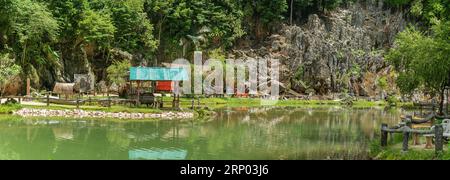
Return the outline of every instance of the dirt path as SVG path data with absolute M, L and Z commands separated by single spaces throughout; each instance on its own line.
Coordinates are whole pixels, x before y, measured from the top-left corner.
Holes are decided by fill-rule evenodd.
M 38 102 L 32 101 L 22 101 L 21 104 L 24 105 L 39 106 L 44 106 L 47 104 L 45 103 Z M 7 99 L 1 99 L 0 102 L 0 104 L 4 104 L 2 103 L 6 102 Z M 14 99 L 17 101 L 18 101 L 18 99 Z

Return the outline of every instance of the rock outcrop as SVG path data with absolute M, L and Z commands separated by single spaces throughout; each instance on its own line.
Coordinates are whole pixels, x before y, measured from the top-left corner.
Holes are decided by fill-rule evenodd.
M 305 93 L 314 92 L 321 95 L 332 93 L 346 92 L 361 96 L 380 97 L 387 91 L 395 91 L 394 81 L 395 75 L 383 57 L 385 51 L 391 47 L 397 34 L 404 29 L 407 24 L 403 13 L 384 8 L 383 1 L 368 1 L 364 4 L 356 3 L 347 8 L 340 8 L 325 14 L 311 14 L 303 25 L 293 26 L 284 25 L 278 34 L 271 35 L 262 46 L 256 49 L 233 50 L 233 56 L 240 58 L 250 57 L 255 58 L 272 58 L 279 59 L 282 63 L 281 81 L 295 91 Z M 380 81 L 384 81 L 388 85 L 380 85 Z

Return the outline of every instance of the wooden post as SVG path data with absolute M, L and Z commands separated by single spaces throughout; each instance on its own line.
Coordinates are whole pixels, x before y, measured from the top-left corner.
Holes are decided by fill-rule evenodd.
M 435 149 L 436 153 L 442 152 L 443 150 L 443 128 L 442 124 L 439 124 L 435 126 Z
M 407 152 L 409 147 L 409 138 L 410 132 L 409 134 L 408 130 L 404 130 L 403 135 L 403 143 L 402 150 L 403 152 Z
M 382 147 L 386 147 L 387 145 L 388 136 L 388 132 L 384 131 L 388 128 L 388 125 L 386 124 L 382 124 L 381 127 L 381 145 Z
M 107 99 L 108 97 L 108 102 L 107 106 L 110 108 L 112 106 L 112 102 L 109 95 L 108 95 Z
M 174 93 L 173 97 L 174 95 L 172 103 L 172 108 L 175 108 L 176 99 L 176 95 Z
M 134 94 L 133 89 L 133 81 L 130 81 L 130 88 L 129 92 L 130 90 L 129 94 Z
M 50 106 L 50 92 L 47 92 L 47 106 Z
M 140 106 L 140 83 L 142 82 L 138 81 L 137 84 L 137 106 Z
M 106 91 L 108 91 L 107 96 L 107 100 L 108 102 L 106 103 L 110 103 L 110 96 L 109 89 L 110 89 L 108 86 L 108 90 Z M 107 104 L 108 107 L 111 107 L 110 104 Z
M 77 109 L 79 109 L 80 93 L 79 95 L 79 92 L 77 96 L 76 103 Z
M 191 109 L 195 109 L 195 100 L 193 98 L 191 101 Z
M 177 107 L 179 110 L 180 106 L 180 95 L 177 95 Z

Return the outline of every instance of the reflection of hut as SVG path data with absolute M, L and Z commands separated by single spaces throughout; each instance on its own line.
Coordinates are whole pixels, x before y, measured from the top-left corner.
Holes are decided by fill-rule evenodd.
M 157 149 L 156 149 L 152 150 L 130 150 L 129 153 L 129 159 L 132 160 L 185 160 L 187 156 L 187 151 L 182 149 L 178 150 Z
M 73 129 L 71 128 L 64 128 L 60 127 L 58 128 L 54 127 L 56 128 L 52 128 L 54 135 L 57 141 L 58 140 L 70 140 L 74 139 Z
M 55 93 L 59 95 L 65 95 L 66 99 L 69 96 L 74 94 L 75 90 L 75 83 L 56 83 L 53 90 L 53 93 Z

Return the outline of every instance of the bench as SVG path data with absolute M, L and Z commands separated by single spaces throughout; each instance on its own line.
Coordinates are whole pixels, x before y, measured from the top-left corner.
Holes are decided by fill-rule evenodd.
M 442 123 L 444 132 L 443 135 L 444 138 L 450 138 L 450 119 L 444 119 Z M 432 149 L 433 147 L 432 143 L 433 139 L 436 136 L 433 134 L 427 134 L 423 136 L 426 137 L 426 149 Z M 434 128 L 433 126 L 432 129 Z

